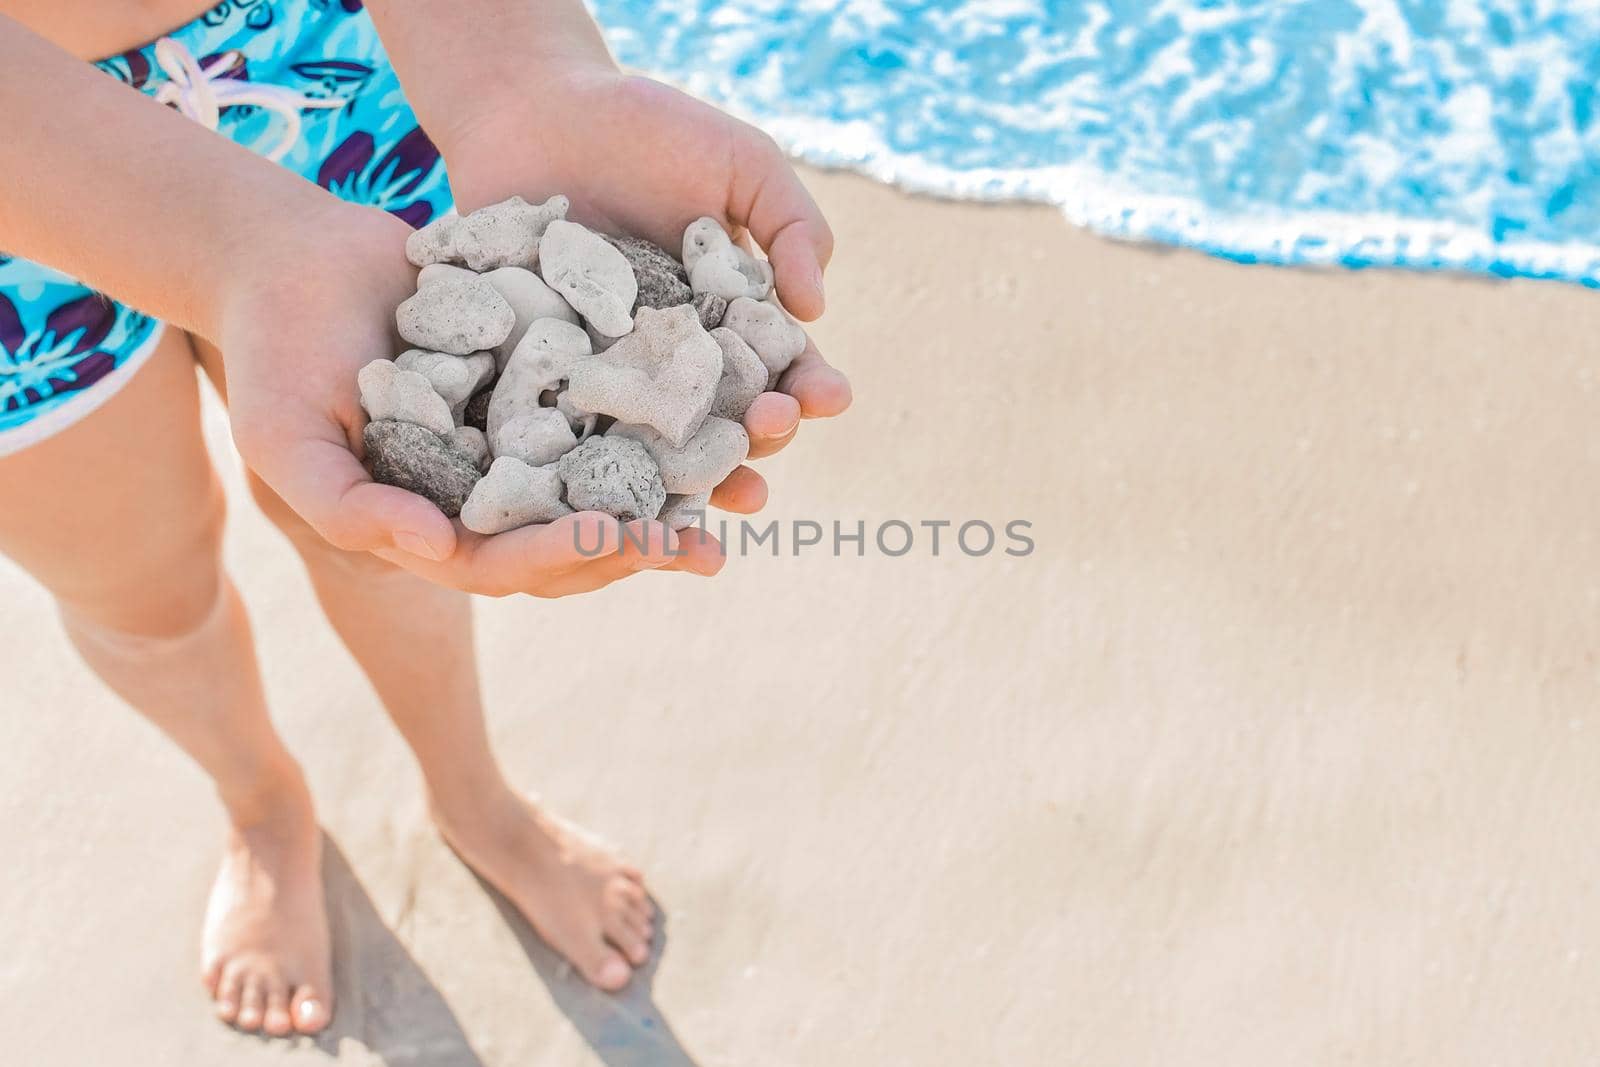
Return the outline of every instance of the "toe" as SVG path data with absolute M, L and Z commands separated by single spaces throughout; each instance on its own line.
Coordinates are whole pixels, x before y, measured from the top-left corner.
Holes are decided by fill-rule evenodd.
M 648 963 L 650 956 L 650 950 L 649 943 L 636 935 L 629 935 L 622 939 L 624 943 L 619 946 L 631 964 L 635 967 L 641 967 Z
M 652 922 L 655 916 L 656 909 L 646 895 L 641 893 L 626 899 L 626 909 L 629 913 L 637 916 L 646 922 Z
M 202 985 L 210 996 L 215 998 L 218 991 L 218 985 L 223 969 L 223 962 L 219 959 L 210 963 L 203 968 L 201 975 L 201 981 Z
M 633 911 L 628 911 L 623 917 L 627 928 L 636 936 L 648 944 L 653 938 L 653 924 L 650 919 Z
M 631 977 L 632 969 L 622 955 L 606 944 L 598 947 L 580 969 L 589 983 L 609 993 L 619 990 L 625 986 Z
M 648 909 L 649 905 L 648 893 L 640 882 L 631 879 L 613 880 L 611 887 L 617 898 L 630 908 L 637 909 Z
M 251 975 L 245 981 L 235 1025 L 242 1030 L 255 1031 L 260 1028 L 265 1008 L 266 998 L 264 984 L 259 976 Z
M 644 935 L 648 941 L 653 923 L 655 909 L 645 888 L 631 881 L 622 881 L 617 884 L 617 897 L 620 905 L 619 909 L 629 917 L 631 925 L 636 925 L 643 928 Z
M 292 1003 L 293 1025 L 298 1032 L 305 1034 L 315 1034 L 324 1029 L 331 1020 L 331 998 L 312 986 L 303 985 L 296 990 Z
M 621 951 L 630 963 L 635 966 L 640 966 L 649 960 L 649 943 L 629 922 L 624 914 L 619 912 L 606 925 L 606 935 L 608 940 Z
M 221 976 L 217 986 L 215 997 L 215 1011 L 218 1018 L 226 1023 L 233 1024 L 238 1015 L 243 985 L 241 975 L 235 971 L 226 971 Z
M 289 990 L 282 981 L 274 981 L 267 987 L 265 1012 L 263 1018 L 263 1030 L 273 1036 L 285 1036 L 291 1033 L 293 1029 L 289 1007 Z

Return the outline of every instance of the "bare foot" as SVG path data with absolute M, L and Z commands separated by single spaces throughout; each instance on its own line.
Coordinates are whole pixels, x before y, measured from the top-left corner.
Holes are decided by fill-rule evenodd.
M 221 867 L 208 901 L 202 949 L 203 983 L 214 998 L 218 1018 L 243 1030 L 283 1036 L 296 1032 L 310 1034 L 325 1029 L 332 1016 L 330 945 L 320 873 L 320 837 L 308 792 L 297 777 L 261 807 L 262 815 L 232 827 Z
M 627 865 L 575 827 L 554 818 L 520 796 L 511 795 L 484 810 L 447 812 L 436 804 L 434 818 L 446 840 L 464 862 L 509 899 L 549 945 L 572 963 L 591 985 L 614 992 L 627 984 L 634 969 L 649 960 L 654 910 L 639 871 Z

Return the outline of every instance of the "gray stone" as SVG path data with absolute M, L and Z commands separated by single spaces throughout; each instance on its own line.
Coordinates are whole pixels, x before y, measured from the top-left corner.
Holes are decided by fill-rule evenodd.
M 650 426 L 679 447 L 689 440 L 709 411 L 722 373 L 722 349 L 700 326 L 692 306 L 682 305 L 664 310 L 640 308 L 635 330 L 607 349 L 575 364 L 567 380 L 571 401 L 581 409 L 613 416 L 620 421 Z
M 456 229 L 461 220 L 458 215 L 449 214 L 440 217 L 408 235 L 405 245 L 406 256 L 411 263 L 419 268 L 438 263 L 458 262 L 459 258 L 455 246 Z
M 582 441 L 595 432 L 599 417 L 597 413 L 585 411 L 573 403 L 566 390 L 562 388 L 556 396 L 554 407 L 565 416 L 578 441 Z
M 514 457 L 503 456 L 495 459 L 488 472 L 475 486 L 460 512 L 463 525 L 477 533 L 491 535 L 533 524 L 550 522 L 574 510 L 562 500 L 563 484 L 555 466 L 532 466 Z
M 481 351 L 464 357 L 412 348 L 398 356 L 394 362 L 399 370 L 417 372 L 427 379 L 434 391 L 446 401 L 456 422 L 461 422 L 466 403 L 479 388 L 493 377 L 495 366 L 492 354 Z
M 490 464 L 491 455 L 486 435 L 479 429 L 463 425 L 455 428 L 447 439 L 452 446 L 471 459 L 480 471 L 486 470 Z
M 437 393 L 427 377 L 415 371 L 404 369 L 391 360 L 379 359 L 366 364 L 357 374 L 362 407 L 373 421 L 394 420 L 422 426 L 437 434 L 447 434 L 454 428 L 455 422 L 448 402 Z
M 714 218 L 702 217 L 686 228 L 683 245 L 683 261 L 689 273 L 690 285 L 696 294 L 711 292 L 731 301 L 741 296 L 761 300 L 772 290 L 773 274 L 771 265 L 735 244 Z
M 540 242 L 539 271 L 546 283 L 558 293 L 592 326 L 608 336 L 619 337 L 629 332 L 633 324 L 631 313 L 638 291 L 632 268 L 621 252 L 598 235 L 575 223 L 558 220 L 550 223 Z
M 731 246 L 729 248 L 706 254 L 696 265 L 691 274 L 691 286 L 694 293 L 713 293 L 730 301 L 741 298 L 763 299 L 772 289 L 773 275 L 771 265 Z
M 396 321 L 400 335 L 408 342 L 418 348 L 460 356 L 494 348 L 506 340 L 515 324 L 515 315 L 510 305 L 491 284 L 479 277 L 466 277 L 451 275 L 426 284 L 398 307 Z
M 755 399 L 765 390 L 769 373 L 764 363 L 750 346 L 731 329 L 720 327 L 710 331 L 710 335 L 718 344 L 723 354 L 723 369 L 709 415 L 737 421 L 741 420 Z
M 634 307 L 646 306 L 659 309 L 692 302 L 694 294 L 688 283 L 687 271 L 666 251 L 648 240 L 634 237 L 615 238 L 603 235 L 603 239 L 618 249 L 628 261 L 636 279 L 638 291 Z
M 699 524 L 703 529 L 706 521 L 705 516 L 710 503 L 710 492 L 692 495 L 678 494 L 668 494 L 658 519 L 675 531 Z
M 474 461 L 438 434 L 415 424 L 390 420 L 368 422 L 363 435 L 368 467 L 375 480 L 425 497 L 451 518 L 458 514 L 481 475 Z
M 493 387 L 478 390 L 465 406 L 462 417 L 462 422 L 464 426 L 487 432 L 487 416 L 493 393 Z
M 505 267 L 533 268 L 538 262 L 541 238 L 551 222 L 564 218 L 569 206 L 566 196 L 553 196 L 541 205 L 530 204 L 518 195 L 498 203 L 482 208 L 462 218 L 454 234 L 455 248 L 461 260 L 474 271 L 488 271 Z
M 454 278 L 459 280 L 475 277 L 475 273 L 463 267 L 441 262 L 422 267 L 418 274 L 417 283 L 418 289 L 430 284 L 443 280 Z
M 556 468 L 566 486 L 566 500 L 575 510 L 604 512 L 624 521 L 657 517 L 667 497 L 657 466 L 643 445 L 628 438 L 603 436 L 590 438 L 562 457 Z
M 599 331 L 589 324 L 585 324 L 584 329 L 590 340 L 593 352 L 601 352 L 615 344 L 621 338 L 609 336 Z
M 691 272 L 705 253 L 731 245 L 731 238 L 716 220 L 708 216 L 702 216 L 686 226 L 683 239 L 681 261 L 687 271 Z
M 577 438 L 565 415 L 553 407 L 540 407 L 533 411 L 518 415 L 499 424 L 491 443 L 494 457 L 513 456 L 532 466 L 540 466 L 556 461 L 577 444 Z
M 693 303 L 702 326 L 708 332 L 721 325 L 728 305 L 727 301 L 714 293 L 704 293 L 695 295 Z
M 500 426 L 517 417 L 532 414 L 548 406 L 545 394 L 557 392 L 575 368 L 589 359 L 589 340 L 582 329 L 560 319 L 537 319 L 514 351 L 496 387 L 488 409 L 486 424 L 491 446 L 497 441 Z
M 749 437 L 740 423 L 710 415 L 684 446 L 676 447 L 649 427 L 619 423 L 608 429 L 606 437 L 636 440 L 644 446 L 658 466 L 664 490 L 672 494 L 692 495 L 709 492 L 719 484 L 748 457 Z
M 795 358 L 804 351 L 807 341 L 804 330 L 779 307 L 771 303 L 739 297 L 731 302 L 723 321 L 724 326 L 736 333 L 754 350 L 768 370 L 766 388 L 771 389 Z
M 504 267 L 484 273 L 483 279 L 495 288 L 513 309 L 515 319 L 513 329 L 506 339 L 494 349 L 497 369 L 503 369 L 511 353 L 534 321 L 541 318 L 556 318 L 581 326 L 580 316 L 533 271 L 516 267 Z

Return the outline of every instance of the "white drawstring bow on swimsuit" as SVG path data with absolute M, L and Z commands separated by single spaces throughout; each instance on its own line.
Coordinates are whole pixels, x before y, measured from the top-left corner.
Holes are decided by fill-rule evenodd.
M 279 142 L 263 155 L 273 162 L 280 160 L 298 139 L 302 123 L 299 111 L 306 108 L 338 108 L 344 106 L 345 100 L 311 98 L 284 87 L 227 78 L 226 74 L 244 61 L 237 51 L 224 52 L 209 68 L 203 68 L 184 45 L 169 38 L 160 38 L 155 45 L 155 59 L 169 80 L 156 91 L 155 100 L 174 106 L 187 117 L 213 130 L 218 128 L 221 110 L 229 106 L 252 105 L 264 108 L 281 117 L 286 125 Z

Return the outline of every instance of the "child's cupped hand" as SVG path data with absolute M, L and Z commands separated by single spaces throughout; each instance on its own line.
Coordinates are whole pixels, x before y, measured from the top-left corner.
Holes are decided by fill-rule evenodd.
M 588 512 L 488 537 L 470 532 L 418 495 L 373 482 L 358 458 L 366 419 L 357 399 L 356 372 L 374 358 L 391 358 L 402 347 L 392 333 L 394 308 L 415 289 L 415 274 L 403 255 L 406 225 L 381 211 L 329 201 L 325 218 L 306 219 L 247 259 L 223 314 L 222 336 L 234 437 L 245 462 L 324 537 L 341 548 L 374 552 L 440 584 L 487 595 L 528 594 L 551 597 L 587 592 L 642 570 L 664 569 L 714 575 L 723 563 L 721 545 L 702 529 L 672 532 L 657 521 L 631 523 L 631 537 L 609 516 Z M 716 218 L 748 245 L 753 237 L 773 263 L 778 297 L 799 320 L 814 321 L 824 310 L 823 271 L 832 253 L 833 233 L 776 144 L 759 131 L 662 84 L 597 67 L 576 69 L 545 81 L 537 94 L 496 98 L 439 137 L 461 213 L 517 194 L 536 201 L 558 192 L 570 197 L 572 218 L 607 231 L 642 236 L 677 252 L 685 225 L 702 215 Z M 771 391 L 757 398 L 744 418 L 752 459 L 772 454 L 793 440 L 801 419 L 837 415 L 851 403 L 849 382 L 809 343 Z M 712 503 L 725 511 L 752 513 L 766 504 L 767 484 L 750 467 L 739 467 L 713 492 Z
M 609 516 L 592 511 L 488 537 L 468 531 L 421 496 L 374 482 L 358 458 L 366 417 L 359 404 L 356 372 L 374 358 L 393 358 L 399 343 L 393 332 L 394 308 L 415 289 L 415 273 L 403 257 L 407 225 L 376 209 L 330 202 L 325 217 L 306 220 L 245 259 L 222 310 L 218 344 L 223 352 L 234 440 L 247 464 L 325 539 L 344 550 L 371 551 L 439 584 L 486 595 L 529 594 L 551 598 L 591 591 L 643 570 L 664 569 L 714 575 L 723 563 L 721 547 L 711 535 L 694 528 L 674 533 L 657 521 L 629 523 L 627 531 Z
M 748 247 L 752 237 L 773 263 L 778 297 L 796 318 L 812 322 L 824 312 L 823 273 L 833 252 L 833 235 L 823 215 L 776 143 L 766 134 L 666 85 L 597 63 L 554 70 L 527 91 L 486 95 L 479 111 L 458 119 L 440 140 L 460 212 L 465 213 L 517 193 L 536 203 L 557 192 L 570 197 L 572 219 L 608 232 L 646 237 L 678 255 L 685 226 L 702 215 L 716 218 Z M 757 398 L 744 417 L 752 459 L 770 455 L 793 440 L 801 419 L 836 416 L 852 401 L 849 382 L 809 343 L 771 391 Z M 740 467 L 714 492 L 712 503 L 725 510 L 749 514 L 766 502 L 765 480 L 748 467 Z

